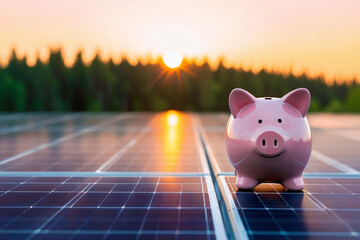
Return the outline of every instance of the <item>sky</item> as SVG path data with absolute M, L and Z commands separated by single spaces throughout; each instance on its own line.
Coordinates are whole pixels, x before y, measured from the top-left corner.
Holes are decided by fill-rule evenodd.
M 169 52 L 177 52 L 188 57 L 202 60 L 205 56 L 214 67 L 221 57 L 227 67 L 233 66 L 257 71 L 262 68 L 278 72 L 301 74 L 305 72 L 311 76 L 323 75 L 328 81 L 336 80 L 341 81 L 356 78 L 360 81 L 360 0 L 305 0 L 301 1 L 289 0 L 265 0 L 261 1 L 219 0 L 174 1 L 170 0 L 106 0 L 102 1 L 80 0 L 73 1 L 65 0 L 60 1 L 50 0 L 14 0 L 10 1 L 0 0 L 0 63 L 4 65 L 8 60 L 12 49 L 16 49 L 19 56 L 27 55 L 30 64 L 34 63 L 37 55 L 45 61 L 50 49 L 61 47 L 67 64 L 71 64 L 77 51 L 82 49 L 86 61 L 91 61 L 96 52 L 100 52 L 104 60 L 112 57 L 117 61 L 126 56 L 134 63 L 139 59 L 148 59 L 152 56 L 161 56 Z

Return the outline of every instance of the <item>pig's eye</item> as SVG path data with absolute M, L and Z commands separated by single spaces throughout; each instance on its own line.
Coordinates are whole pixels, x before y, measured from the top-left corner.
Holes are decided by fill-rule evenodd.
M 282 123 L 282 119 L 279 118 L 278 121 L 280 123 Z
M 262 119 L 259 119 L 258 122 L 260 125 L 262 123 Z

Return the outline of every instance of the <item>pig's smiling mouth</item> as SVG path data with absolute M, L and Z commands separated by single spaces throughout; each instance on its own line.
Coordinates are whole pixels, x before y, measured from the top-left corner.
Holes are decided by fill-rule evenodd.
M 276 154 L 278 155 L 271 156 L 265 155 L 258 152 L 259 155 L 266 158 L 275 158 L 281 155 L 283 153 Z

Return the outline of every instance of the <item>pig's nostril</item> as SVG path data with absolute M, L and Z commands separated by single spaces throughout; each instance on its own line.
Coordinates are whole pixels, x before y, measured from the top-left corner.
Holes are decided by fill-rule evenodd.
M 266 140 L 264 139 L 262 139 L 262 147 L 266 147 Z
M 278 147 L 278 143 L 277 139 L 274 139 L 274 147 Z

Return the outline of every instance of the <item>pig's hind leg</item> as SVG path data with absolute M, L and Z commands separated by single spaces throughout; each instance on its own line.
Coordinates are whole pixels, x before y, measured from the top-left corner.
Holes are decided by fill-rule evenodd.
M 240 189 L 251 189 L 258 185 L 259 183 L 259 181 L 249 177 L 244 176 L 240 176 L 238 175 L 236 179 L 236 187 Z
M 303 189 L 304 189 L 304 184 L 302 176 L 298 177 L 290 178 L 282 182 L 283 187 L 289 190 L 295 191 L 299 191 Z

